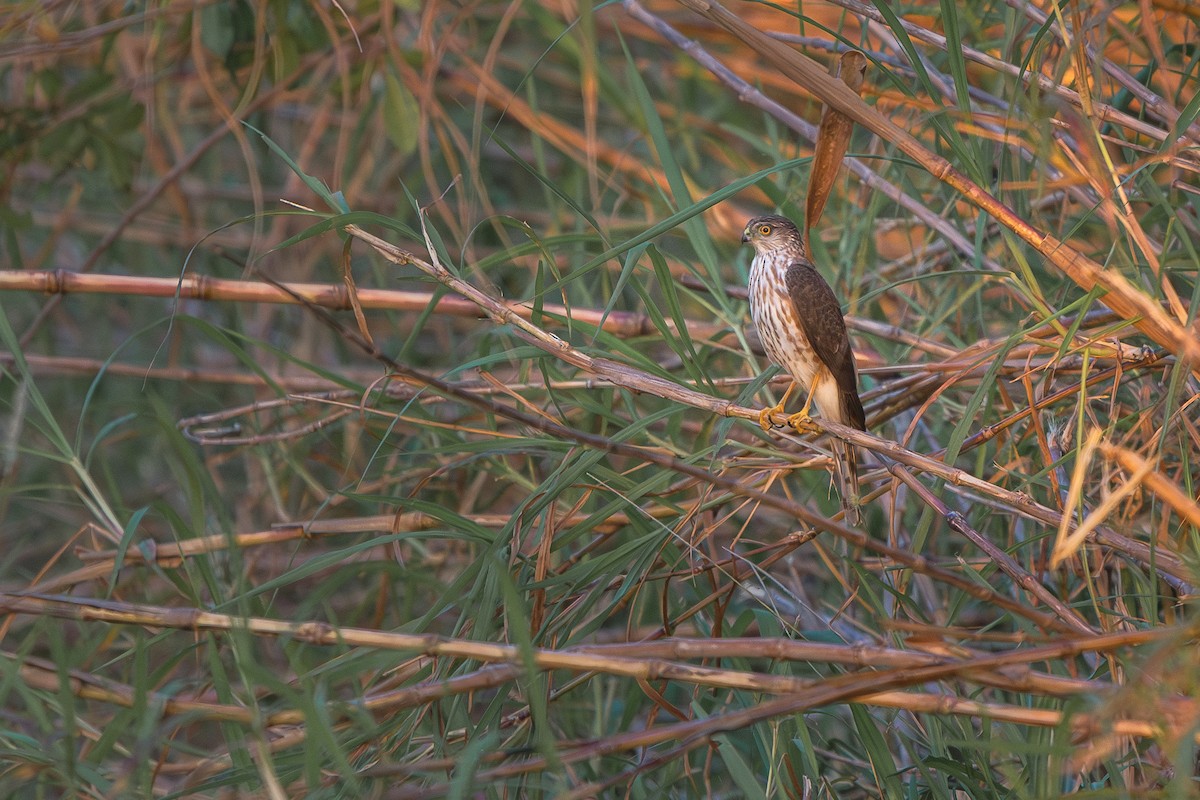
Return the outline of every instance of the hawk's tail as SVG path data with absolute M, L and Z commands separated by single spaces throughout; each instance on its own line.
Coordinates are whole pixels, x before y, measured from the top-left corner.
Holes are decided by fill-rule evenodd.
M 866 432 L 866 422 L 865 413 L 856 386 L 852 381 L 848 389 L 842 382 L 839 382 L 839 399 L 842 419 L 844 424 Z M 853 372 L 851 378 L 853 382 Z
M 834 466 L 838 481 L 845 523 L 852 525 L 861 525 L 861 501 L 858 491 L 858 469 L 856 448 L 841 440 L 830 437 L 832 446 Z
M 861 502 L 858 489 L 858 458 L 856 448 L 843 441 L 831 437 L 835 468 L 837 475 L 845 522 L 852 525 L 861 525 Z M 851 386 L 848 390 L 839 384 L 839 394 L 841 417 L 845 424 L 866 431 L 865 413 L 855 386 Z

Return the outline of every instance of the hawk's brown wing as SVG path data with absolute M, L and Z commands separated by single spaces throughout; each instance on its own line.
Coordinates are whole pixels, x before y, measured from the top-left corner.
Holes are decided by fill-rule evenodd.
M 858 393 L 856 370 L 848 336 L 840 306 L 829 285 L 811 264 L 795 260 L 786 271 L 786 288 L 805 334 L 818 359 L 827 367 L 839 387 L 843 413 L 851 426 L 866 430 L 865 415 Z

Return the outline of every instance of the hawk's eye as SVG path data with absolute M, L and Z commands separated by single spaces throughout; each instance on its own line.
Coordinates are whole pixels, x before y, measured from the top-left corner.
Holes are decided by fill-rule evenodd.
M 768 224 L 763 224 L 759 226 L 758 230 L 760 234 L 765 236 L 770 234 L 772 231 L 772 227 Z

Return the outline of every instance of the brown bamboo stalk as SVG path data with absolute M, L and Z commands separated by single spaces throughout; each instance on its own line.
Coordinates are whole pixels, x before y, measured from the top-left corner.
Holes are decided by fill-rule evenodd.
M 793 695 L 774 698 L 753 706 L 677 723 L 617 734 L 579 746 L 573 750 L 556 752 L 556 758 L 569 762 L 640 748 L 650 748 L 669 741 L 680 742 L 679 751 L 704 744 L 712 736 L 722 732 L 742 729 L 766 720 L 799 713 L 838 702 L 857 702 L 890 689 L 916 685 L 941 678 L 964 667 L 962 662 L 955 662 L 954 667 L 941 665 L 911 669 L 881 670 L 866 674 L 854 673 L 822 681 Z M 1167 629 L 1090 637 L 1058 644 L 969 660 L 974 666 L 984 668 L 1054 659 L 1089 651 L 1098 644 L 1101 651 L 1159 640 Z M 476 775 L 480 781 L 542 769 L 549 763 L 541 757 L 502 766 Z M 1081 718 L 1083 724 L 1074 730 L 1079 737 L 1095 736 L 1100 730 L 1099 720 L 1094 717 Z M 1166 733 L 1160 725 L 1150 724 L 1132 726 L 1137 735 L 1160 736 Z M 436 786 L 432 794 L 417 791 L 411 797 L 437 797 Z M 1194 632 L 1176 629 L 1171 635 L 1191 637 Z M 1194 740 L 1200 741 L 1200 735 L 1187 731 Z
M 287 283 L 284 290 L 269 282 L 190 276 L 181 279 L 84 273 L 67 270 L 41 271 L 0 270 L 0 291 L 35 291 L 53 295 L 76 294 L 101 294 L 253 303 L 312 304 L 337 310 L 351 310 L 354 305 L 346 286 L 341 284 Z M 640 336 L 660 332 L 647 315 L 629 312 L 574 308 L 568 309 L 562 304 L 543 303 L 541 312 L 550 320 L 557 318 L 595 326 L 621 337 Z M 356 293 L 362 308 L 404 311 L 424 311 L 433 301 L 432 294 L 425 292 L 361 288 Z M 434 310 L 441 314 L 470 318 L 479 318 L 479 306 L 462 297 L 443 296 L 437 299 Z M 689 320 L 688 327 L 691 336 L 705 336 L 705 331 L 714 332 L 724 326 Z M 511 313 L 530 319 L 533 314 L 532 304 L 509 301 L 506 305 Z M 674 323 L 668 320 L 666 324 L 675 330 Z

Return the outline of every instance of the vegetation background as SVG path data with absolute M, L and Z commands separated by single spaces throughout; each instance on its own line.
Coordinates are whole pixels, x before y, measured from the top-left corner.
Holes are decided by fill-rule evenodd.
M 21 2 L 0 4 L 0 424 L 0 710 L 0 795 L 15 797 L 901 797 L 1194 796 L 1200 675 L 1191 610 L 1200 552 L 1198 400 L 1200 13 L 1192 2 L 728 2 L 726 7 L 690 2 L 250 2 Z M 761 431 L 752 418 L 786 383 L 763 359 L 746 314 L 744 220 L 766 210 L 802 218 L 816 126 L 827 103 L 858 116 L 848 159 L 813 237 L 812 256 L 846 304 L 872 433 L 845 435 L 866 449 L 864 526 L 842 525 L 822 440 Z M 848 47 L 868 56 L 862 106 L 820 74 Z

